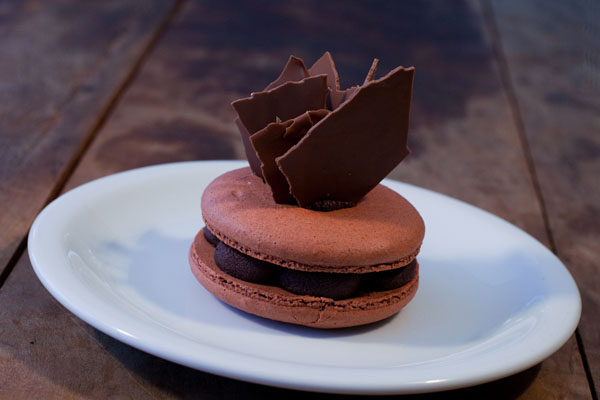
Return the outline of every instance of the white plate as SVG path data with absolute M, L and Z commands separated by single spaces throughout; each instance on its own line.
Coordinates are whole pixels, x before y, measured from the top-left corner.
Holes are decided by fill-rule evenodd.
M 235 161 L 173 163 L 139 169 L 102 178 L 72 190 L 51 203 L 36 219 L 29 236 L 29 254 L 37 275 L 53 296 L 78 317 L 114 338 L 152 354 L 194 368 L 242 380 L 289 388 L 342 393 L 411 393 L 444 390 L 486 382 L 524 370 L 555 352 L 572 335 L 580 316 L 580 298 L 575 283 L 563 264 L 538 241 L 514 226 L 482 210 L 428 190 L 389 180 L 383 182 L 410 200 L 422 214 L 427 230 L 420 257 L 420 289 L 413 301 L 394 318 L 370 326 L 333 331 L 324 331 L 278 323 L 247 315 L 216 300 L 196 281 L 188 266 L 187 251 L 193 237 L 202 226 L 199 201 L 204 187 L 218 174 L 247 164 Z

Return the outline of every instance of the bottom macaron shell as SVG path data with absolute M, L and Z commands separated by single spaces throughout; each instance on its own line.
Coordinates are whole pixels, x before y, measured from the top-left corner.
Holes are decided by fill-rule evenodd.
M 388 291 L 370 293 L 363 296 L 342 300 L 336 300 L 320 297 L 296 295 L 277 287 L 246 282 L 230 276 L 218 268 L 214 261 L 214 247 L 204 237 L 202 230 L 196 237 L 190 249 L 189 260 L 192 271 L 200 283 L 210 292 L 225 303 L 248 313 L 273 320 L 318 328 L 340 328 L 364 325 L 385 319 L 399 312 L 414 296 L 418 287 L 418 272 L 410 282 L 400 288 Z

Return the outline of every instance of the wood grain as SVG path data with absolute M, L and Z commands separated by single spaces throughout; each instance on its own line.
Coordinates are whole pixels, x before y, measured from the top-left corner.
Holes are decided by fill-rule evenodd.
M 49 2 L 13 1 L 3 3 L 0 9 L 0 61 L 0 187 L 0 202 L 4 206 L 0 218 L 0 275 L 27 232 L 35 216 L 47 200 L 90 133 L 114 94 L 123 83 L 135 61 L 142 53 L 170 8 L 170 2 L 110 1 L 90 5 L 79 2 L 59 1 Z
M 203 398 L 219 398 L 218 377 L 185 368 L 131 349 L 91 328 L 57 303 L 43 287 L 33 272 L 28 258 L 25 254 L 0 292 L 0 398 L 39 398 L 52 399 L 75 398 L 173 398 L 192 393 L 199 387 Z
M 69 188 L 112 172 L 155 163 L 193 159 L 244 157 L 242 148 L 233 123 L 234 115 L 229 102 L 265 85 L 275 77 L 291 52 L 310 62 L 331 49 L 339 68 L 343 86 L 362 82 L 373 58 L 379 56 L 381 73 L 399 64 L 416 66 L 411 145 L 413 153 L 391 176 L 458 197 L 506 218 L 548 244 L 542 215 L 517 130 L 477 3 L 443 3 L 413 2 L 408 6 L 385 2 L 373 4 L 321 2 L 297 3 L 210 4 L 190 3 L 185 6 L 89 148 L 65 187 Z M 261 398 L 270 396 L 305 397 L 305 393 L 266 387 L 218 377 L 181 367 L 141 352 L 101 334 L 64 310 L 39 286 L 26 257 L 22 258 L 0 292 L 0 387 L 7 395 L 32 393 L 31 385 L 50 397 L 144 396 L 160 398 L 188 397 Z M 508 378 L 469 389 L 410 398 L 458 398 L 589 399 L 590 394 L 576 342 L 572 338 L 562 349 L 540 365 Z M 68 360 L 68 365 L 60 361 L 59 354 Z M 335 399 L 343 396 L 318 396 Z
M 346 4 L 341 20 L 331 22 L 332 9 L 308 21 L 298 9 L 271 9 L 269 17 L 288 27 L 278 40 L 288 37 L 289 44 L 262 41 L 262 32 L 253 31 L 253 18 L 243 18 L 254 11 L 229 9 L 225 6 L 207 8 L 191 3 L 184 11 L 131 88 L 69 182 L 68 188 L 117 170 L 164 161 L 207 158 L 199 144 L 209 146 L 218 137 L 239 157 L 243 157 L 229 102 L 269 83 L 287 58 L 289 49 L 310 62 L 327 49 L 332 49 L 343 84 L 349 85 L 361 81 L 372 57 L 381 56 L 381 71 L 401 63 L 417 65 L 411 139 L 413 154 L 391 176 L 447 193 L 485 208 L 520 226 L 548 244 L 540 211 L 519 139 L 501 83 L 478 7 L 466 4 L 443 7 L 417 4 L 398 22 L 399 10 L 393 8 L 367 12 L 361 7 Z M 524 391 L 523 398 L 549 398 L 567 395 L 577 398 L 588 398 L 585 375 L 575 342 L 571 341 L 558 353 L 541 366 L 538 379 Z M 357 27 L 343 23 L 344 19 L 361 21 L 361 28 L 369 35 L 353 47 L 342 45 L 341 37 Z M 188 122 L 195 130 L 182 130 L 176 138 L 153 139 L 156 130 L 166 135 L 173 120 Z M 335 26 L 337 37 L 320 41 L 328 30 L 328 24 Z M 186 152 L 172 151 L 167 158 L 160 148 L 185 147 Z M 232 32 L 222 32 L 222 23 L 235 28 Z M 303 42 L 293 41 L 301 29 L 304 34 Z M 228 157 L 219 151 L 208 151 L 213 156 Z M 172 60 L 176 57 L 178 61 L 175 69 Z M 446 25 L 440 21 L 455 21 Z M 136 144 L 135 151 L 128 144 Z M 158 126 L 157 130 L 145 127 Z
M 579 329 L 596 391 L 600 388 L 600 276 L 598 272 L 598 258 L 600 251 L 600 124 L 600 5 L 594 2 L 552 3 L 543 2 L 493 1 L 492 13 L 497 23 L 500 45 L 508 67 L 507 84 L 514 93 L 514 106 L 525 138 L 530 148 L 530 154 L 539 183 L 540 193 L 547 211 L 549 228 L 553 235 L 556 253 L 567 265 L 579 285 L 583 302 L 583 312 Z

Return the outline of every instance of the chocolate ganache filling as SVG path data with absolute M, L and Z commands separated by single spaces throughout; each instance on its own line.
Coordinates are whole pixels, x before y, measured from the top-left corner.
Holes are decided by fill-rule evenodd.
M 227 274 L 244 281 L 281 287 L 286 290 L 295 294 L 331 298 L 335 300 L 347 299 L 368 292 L 393 290 L 405 285 L 413 279 L 416 273 L 417 262 L 414 260 L 406 266 L 382 272 L 373 272 L 362 274 L 334 273 L 298 271 L 253 258 L 230 247 L 222 242 L 205 227 L 204 232 L 205 239 L 215 247 L 214 259 L 217 266 Z

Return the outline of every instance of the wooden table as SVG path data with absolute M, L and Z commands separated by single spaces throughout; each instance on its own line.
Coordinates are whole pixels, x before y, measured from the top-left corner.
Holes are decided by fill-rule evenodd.
M 186 160 L 244 158 L 229 102 L 263 87 L 276 76 L 290 53 L 312 62 L 327 49 L 335 55 L 344 87 L 360 82 L 373 57 L 380 57 L 382 72 L 396 65 L 416 65 L 410 144 L 414 153 L 390 176 L 447 194 L 492 212 L 524 229 L 555 252 L 573 273 L 583 296 L 583 315 L 577 332 L 560 350 L 536 367 L 497 382 L 443 394 L 442 398 L 459 397 L 545 399 L 597 399 L 600 386 L 600 278 L 598 267 L 600 252 L 600 9 L 599 3 L 530 1 L 390 2 L 253 2 L 249 3 L 121 0 L 97 2 L 15 0 L 0 3 L 0 205 L 0 398 L 162 398 L 185 397 L 226 398 L 276 396 L 305 397 L 306 393 L 277 389 L 231 380 L 179 366 L 129 347 L 88 326 L 57 303 L 36 279 L 27 255 L 27 233 L 38 211 L 61 193 L 94 178 L 145 165 Z

